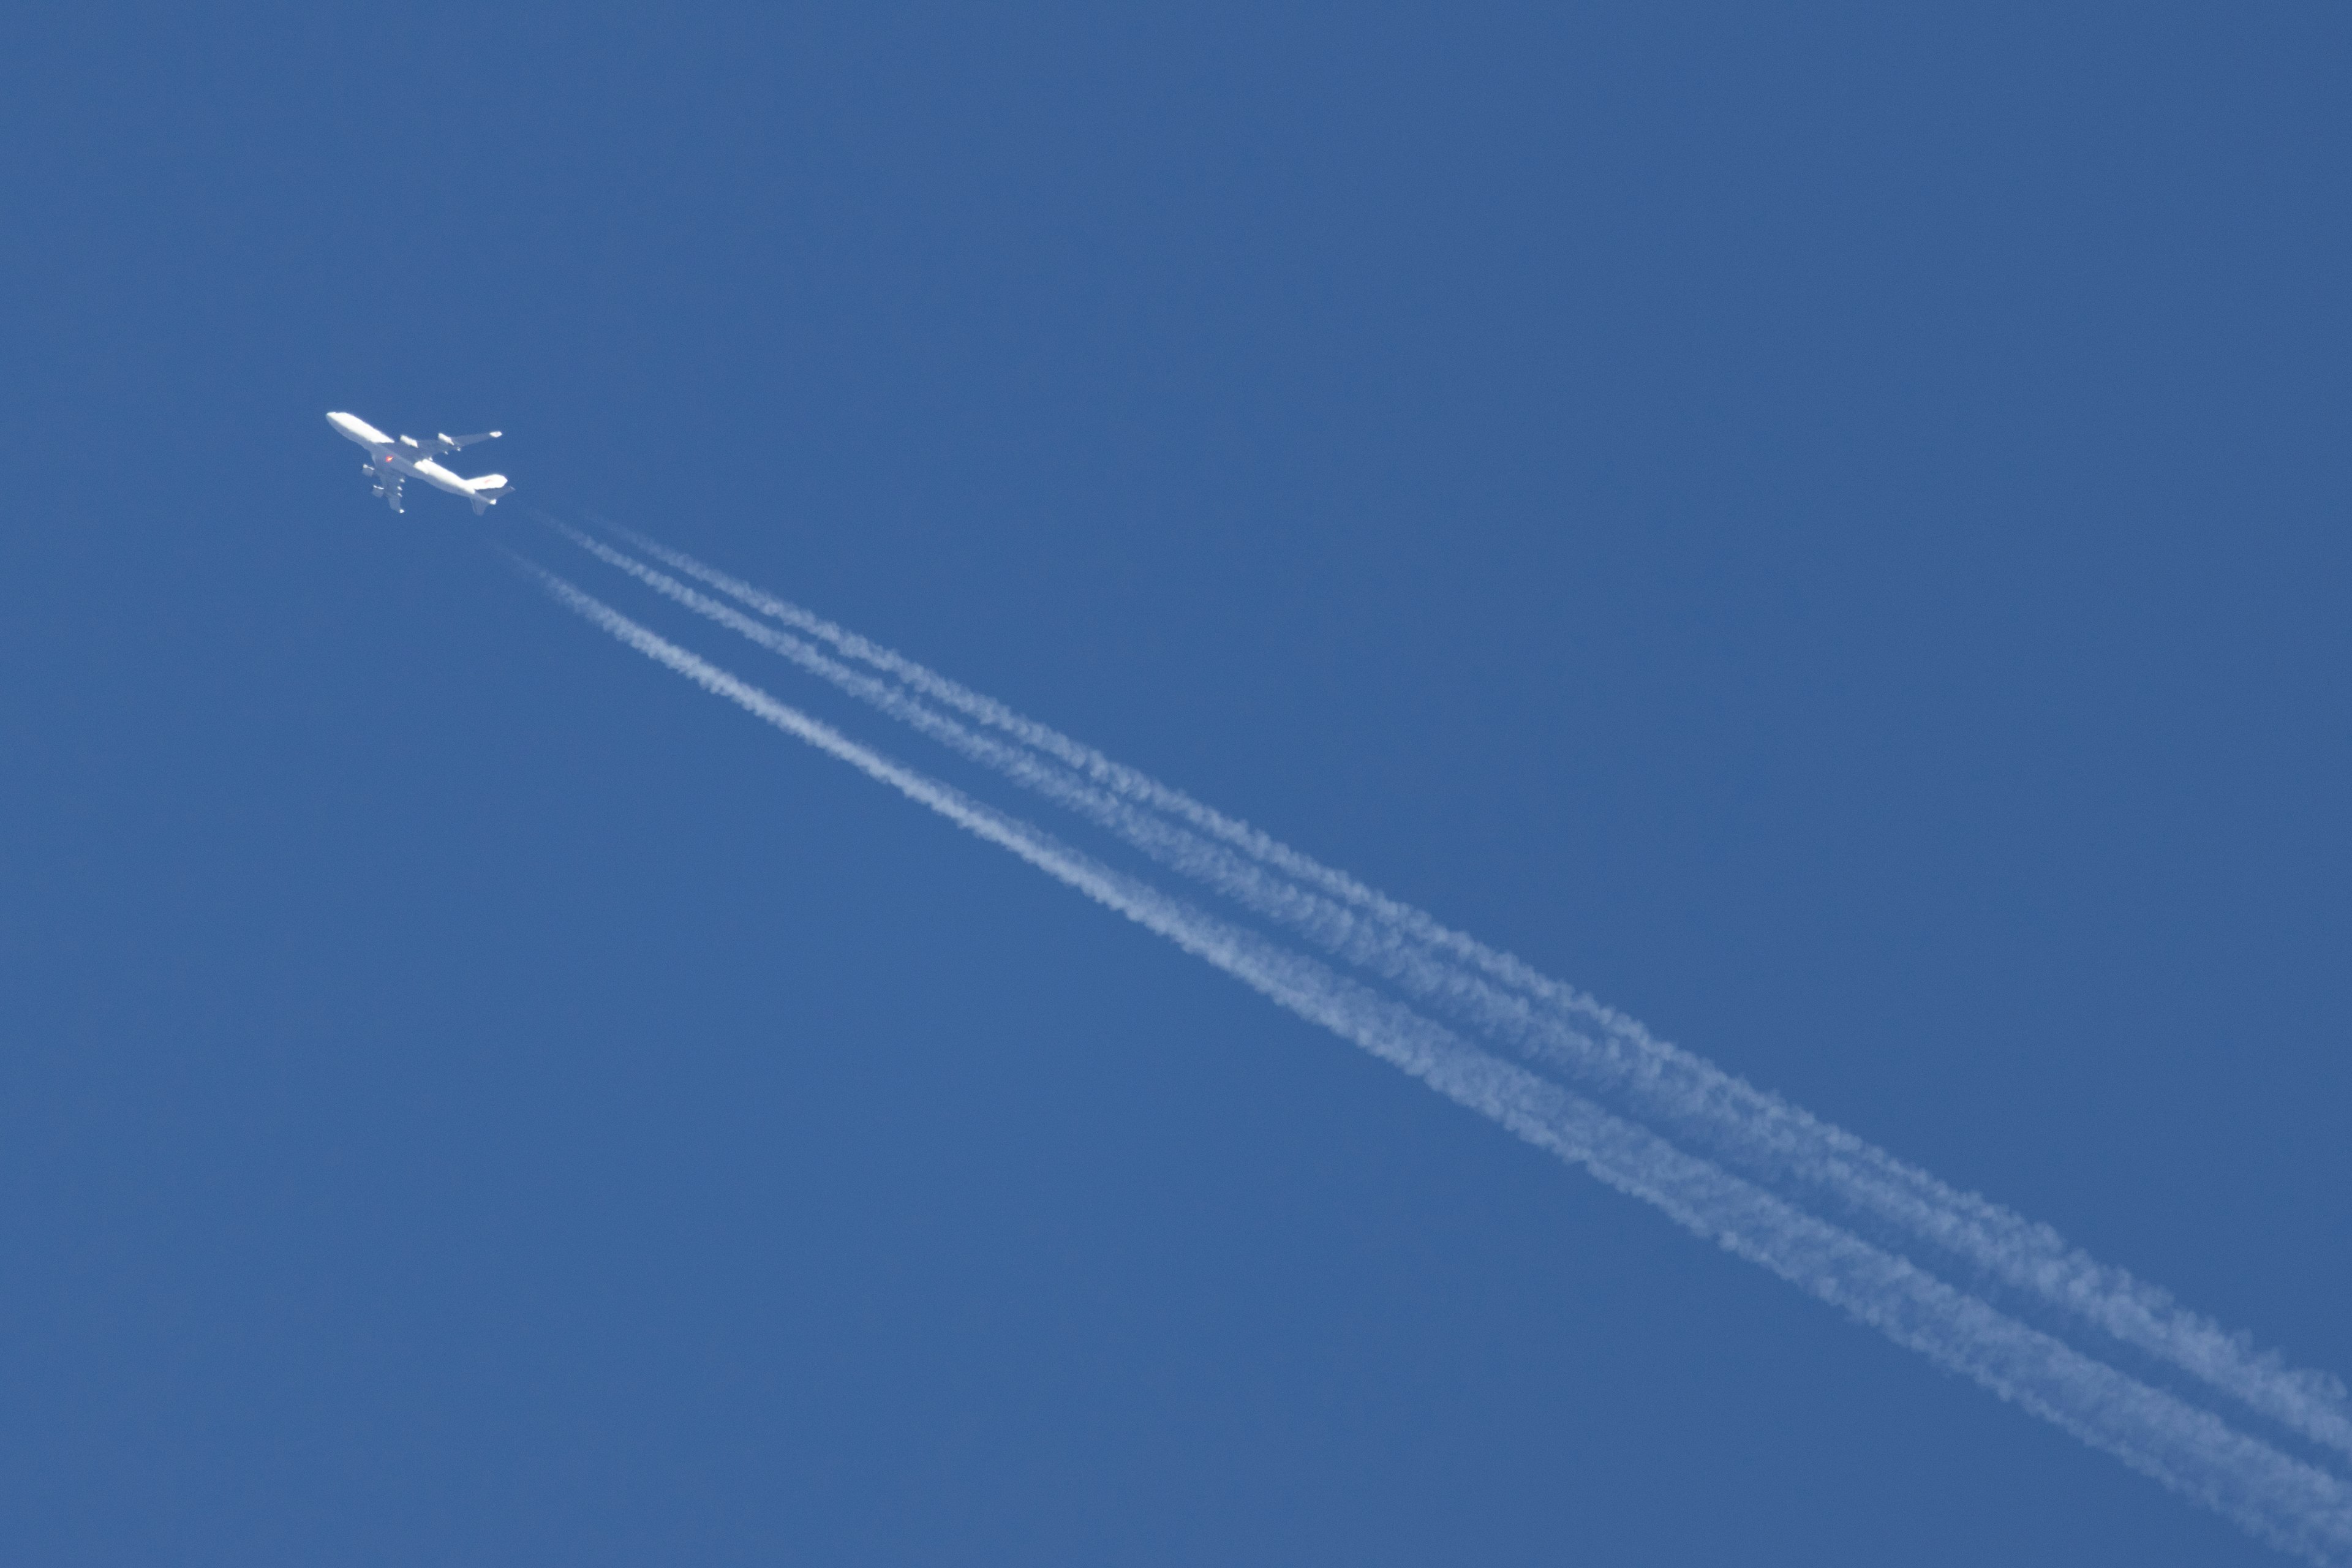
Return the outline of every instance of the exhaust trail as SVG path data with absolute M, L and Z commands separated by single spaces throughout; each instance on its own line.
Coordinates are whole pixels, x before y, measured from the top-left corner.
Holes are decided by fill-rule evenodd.
M 1451 1031 L 1303 956 L 1176 900 L 859 742 L 645 627 L 558 575 L 509 552 L 509 559 L 556 602 L 636 652 L 884 784 L 1240 981 L 1297 1016 L 1327 1029 L 1714 1242 L 2221 1515 L 2264 1542 L 2322 1564 L 2352 1564 L 2352 1487 L 1962 1293 L 1905 1259 L 1890 1255 L 1617 1117 L 1558 1084 L 1479 1050 Z
M 855 671 L 802 637 L 777 631 L 543 512 L 540 520 L 577 546 L 693 611 L 776 653 L 899 721 L 1109 830 L 1143 852 L 1536 1060 L 1626 1101 L 1630 1110 L 1759 1181 L 1798 1188 L 1851 1215 L 1916 1237 L 2325 1446 L 2352 1456 L 2352 1410 L 2340 1382 L 2321 1372 L 2293 1368 L 2125 1270 L 2093 1258 L 2049 1227 L 1942 1181 L 1686 1051 L 1654 1039 L 1636 1023 L 1244 826 L 898 654 L 639 534 L 614 531 L 679 572 L 896 679 L 898 685 Z M 919 693 L 1014 742 L 992 741 L 919 700 Z

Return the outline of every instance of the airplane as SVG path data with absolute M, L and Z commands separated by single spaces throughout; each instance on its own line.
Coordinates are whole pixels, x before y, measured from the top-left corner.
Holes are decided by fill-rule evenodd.
M 470 445 L 499 436 L 497 431 L 455 437 L 443 434 L 423 443 L 404 435 L 395 439 L 348 413 L 330 412 L 326 417 L 338 433 L 368 449 L 370 458 L 364 471 L 375 481 L 373 494 L 385 500 L 394 513 L 403 512 L 402 486 L 405 477 L 414 477 L 444 489 L 467 498 L 478 516 L 513 489 L 503 475 L 492 474 L 468 479 L 445 468 L 436 459 Z

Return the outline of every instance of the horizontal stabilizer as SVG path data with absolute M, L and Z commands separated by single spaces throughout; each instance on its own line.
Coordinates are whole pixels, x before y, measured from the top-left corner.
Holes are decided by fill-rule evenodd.
M 511 487 L 503 475 L 491 474 L 468 481 L 467 487 L 473 510 L 477 517 L 484 514 L 488 507 L 511 490 Z

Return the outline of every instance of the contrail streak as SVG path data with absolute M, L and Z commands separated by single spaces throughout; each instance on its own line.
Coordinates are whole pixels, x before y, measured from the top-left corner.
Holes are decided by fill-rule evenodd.
M 963 754 L 1108 828 L 1144 852 L 1543 1063 L 1565 1070 L 1756 1179 L 1801 1188 L 1855 1216 L 1932 1243 L 2004 1284 L 2063 1310 L 2322 1444 L 2352 1455 L 2352 1411 L 2340 1383 L 2322 1372 L 2291 1368 L 2147 1283 L 2074 1247 L 2052 1228 L 1955 1187 L 1683 1049 L 1652 1038 L 1639 1024 L 1204 805 L 888 649 L 656 542 L 614 526 L 614 531 L 681 573 L 898 680 L 898 687 L 850 669 L 801 637 L 781 633 L 542 513 L 541 521 L 598 558 Z M 916 692 L 1012 738 L 1013 745 L 979 734 L 908 694 Z
M 643 626 L 552 573 L 512 557 L 554 600 L 631 648 L 990 842 L 1457 1101 L 1864 1322 L 2231 1520 L 2263 1540 L 2320 1563 L 2352 1563 L 2352 1487 L 1997 1310 L 1916 1267 L 1786 1203 L 1552 1082 L 1477 1049 L 1449 1030 L 1308 959 L 1173 899 L 860 743 Z

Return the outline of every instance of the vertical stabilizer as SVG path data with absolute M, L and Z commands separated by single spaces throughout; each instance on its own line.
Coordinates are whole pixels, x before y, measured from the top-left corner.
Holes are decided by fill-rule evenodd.
M 466 482 L 474 511 L 478 516 L 484 514 L 488 507 L 509 492 L 512 487 L 504 475 L 491 474 Z

